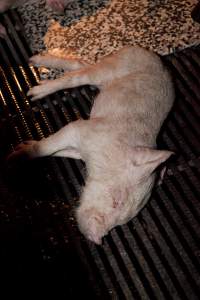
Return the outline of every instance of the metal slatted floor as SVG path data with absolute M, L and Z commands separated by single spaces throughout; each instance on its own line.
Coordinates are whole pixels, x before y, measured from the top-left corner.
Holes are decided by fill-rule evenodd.
M 1 213 L 0 238 L 2 245 L 0 262 L 2 267 L 0 271 L 5 284 L 16 284 L 17 288 L 14 292 L 24 296 L 26 287 L 36 296 L 42 295 L 45 300 L 52 295 L 58 299 L 78 299 L 84 296 L 88 299 L 158 299 L 182 299 L 191 300 L 199 299 L 200 291 L 200 165 L 199 161 L 200 151 L 200 47 L 191 48 L 163 58 L 168 65 L 175 79 L 177 97 L 173 109 L 165 123 L 158 138 L 159 149 L 170 149 L 176 153 L 175 157 L 171 160 L 162 185 L 155 188 L 150 201 L 138 216 L 126 225 L 114 229 L 104 240 L 103 246 L 97 246 L 86 241 L 79 233 L 73 214 L 84 181 L 85 169 L 83 162 L 77 160 L 57 158 L 45 158 L 9 167 L 5 161 L 5 155 L 12 151 L 14 146 L 23 140 L 32 138 L 39 139 L 56 131 L 64 125 L 80 117 L 88 118 L 96 91 L 88 87 L 60 92 L 37 102 L 30 103 L 26 96 L 28 89 L 39 80 L 37 70 L 28 66 L 27 61 L 31 55 L 19 17 L 13 10 L 2 16 L 2 22 L 8 29 L 8 38 L 0 40 L 0 145 L 1 149 L 0 204 Z M 6 290 L 8 294 L 13 292 Z

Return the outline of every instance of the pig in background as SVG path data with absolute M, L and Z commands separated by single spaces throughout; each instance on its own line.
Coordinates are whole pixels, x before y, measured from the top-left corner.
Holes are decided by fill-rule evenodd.
M 0 0 L 0 13 L 3 13 L 9 9 L 18 7 L 22 5 L 26 2 L 30 2 L 30 4 L 37 1 L 41 1 L 39 0 Z M 46 5 L 50 6 L 53 10 L 58 12 L 63 13 L 65 8 L 70 2 L 75 1 L 73 0 L 46 0 Z M 6 29 L 0 22 L 0 36 L 1 38 L 5 38 L 7 34 Z M 45 7 L 44 8 L 45 10 Z
M 21 5 L 26 1 L 24 0 L 0 0 L 0 13 L 2 13 L 11 8 L 14 8 Z
M 30 2 L 41 1 L 39 0 L 0 0 L 0 13 L 2 13 L 11 8 L 15 8 L 20 6 L 26 2 Z M 46 4 L 49 6 L 54 10 L 60 12 L 64 12 L 65 7 L 71 2 L 75 0 L 46 0 Z
M 28 158 L 33 158 L 45 156 L 62 156 L 85 160 L 87 168 L 87 173 L 86 183 L 80 199 L 80 204 L 76 211 L 76 216 L 79 227 L 84 236 L 97 244 L 101 243 L 102 238 L 115 226 L 124 224 L 137 215 L 147 202 L 150 196 L 155 180 L 155 169 L 162 163 L 169 158 L 172 152 L 156 150 L 156 138 L 161 126 L 172 106 L 174 99 L 174 91 L 171 77 L 158 56 L 151 52 L 136 46 L 137 47 L 125 47 L 114 54 L 107 56 L 95 65 L 89 65 L 81 61 L 50 56 L 42 56 L 38 55 L 31 58 L 31 63 L 37 66 L 42 65 L 48 67 L 64 68 L 68 72 L 62 77 L 55 80 L 42 81 L 40 85 L 34 87 L 27 93 L 34 101 L 59 90 L 88 84 L 97 86 L 100 90 L 93 106 L 89 120 L 78 120 L 67 125 L 51 136 L 40 141 L 28 141 L 19 145 L 9 157 L 11 160 L 20 156 Z

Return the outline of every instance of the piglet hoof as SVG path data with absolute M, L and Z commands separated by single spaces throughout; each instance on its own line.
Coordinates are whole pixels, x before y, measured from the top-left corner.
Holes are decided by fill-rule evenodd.
M 31 101 L 34 101 L 42 98 L 54 92 L 53 89 L 51 92 L 50 86 L 52 86 L 48 83 L 50 83 L 50 80 L 43 80 L 42 82 L 41 80 L 38 86 L 35 86 L 33 87 L 28 91 L 27 96 L 29 96 L 31 97 Z
M 13 161 L 19 159 L 19 158 L 26 159 L 32 159 L 38 156 L 37 145 L 38 142 L 33 140 L 29 140 L 21 143 L 15 147 L 14 151 L 7 156 L 7 160 L 9 161 Z

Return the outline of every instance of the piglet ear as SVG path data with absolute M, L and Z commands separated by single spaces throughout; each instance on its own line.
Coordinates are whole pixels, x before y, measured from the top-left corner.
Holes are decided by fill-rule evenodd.
M 148 168 L 150 172 L 153 172 L 159 165 L 165 161 L 173 154 L 175 154 L 173 152 L 165 150 L 159 150 L 153 149 L 146 147 L 135 147 L 133 151 L 133 162 L 134 166 L 140 166 L 146 168 L 144 169 Z

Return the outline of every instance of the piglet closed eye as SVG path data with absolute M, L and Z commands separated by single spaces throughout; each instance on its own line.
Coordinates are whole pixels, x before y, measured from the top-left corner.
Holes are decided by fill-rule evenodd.
M 34 56 L 31 62 L 36 64 L 48 67 L 61 67 L 67 71 L 63 77 L 53 80 L 48 80 L 41 84 L 32 88 L 28 93 L 33 101 L 60 90 L 89 84 L 98 86 L 100 92 L 94 102 L 89 120 L 79 120 L 71 123 L 50 136 L 34 143 L 22 144 L 12 155 L 17 158 L 19 153 L 26 154 L 28 158 L 40 157 L 49 155 L 56 156 L 63 156 L 80 159 L 86 161 L 87 173 L 86 182 L 80 199 L 80 203 L 76 211 L 76 218 L 80 230 L 86 238 L 97 244 L 101 244 L 102 238 L 115 226 L 124 224 L 137 215 L 147 202 L 150 196 L 155 180 L 155 169 L 169 158 L 172 152 L 165 150 L 161 151 L 156 149 L 156 138 L 164 121 L 172 106 L 174 99 L 174 90 L 170 74 L 160 59 L 156 54 L 139 47 L 125 47 L 115 53 L 104 58 L 96 64 L 92 65 L 76 60 L 55 57 L 51 55 L 43 56 Z

